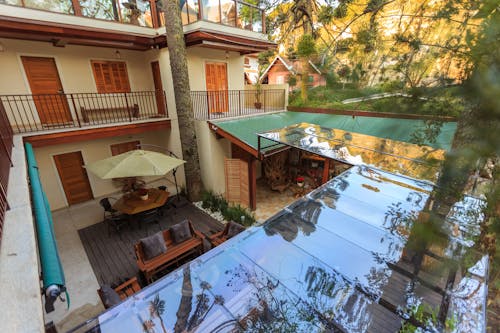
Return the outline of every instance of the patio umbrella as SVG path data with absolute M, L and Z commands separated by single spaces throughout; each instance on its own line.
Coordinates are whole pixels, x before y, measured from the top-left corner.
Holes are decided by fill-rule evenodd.
M 85 166 L 87 170 L 91 171 L 94 174 L 103 179 L 107 179 L 129 177 L 152 176 L 161 176 L 185 163 L 185 161 L 157 152 L 141 150 L 133 150 L 128 152 L 91 163 Z

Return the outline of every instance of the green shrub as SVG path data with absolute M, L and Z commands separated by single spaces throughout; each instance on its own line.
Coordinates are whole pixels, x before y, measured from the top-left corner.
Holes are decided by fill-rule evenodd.
M 204 209 L 208 209 L 212 212 L 220 212 L 226 221 L 232 221 L 236 222 L 245 226 L 250 226 L 256 222 L 254 217 L 252 213 L 247 209 L 238 204 L 239 205 L 230 205 L 224 197 L 211 191 L 204 191 L 202 194 L 202 206 Z
M 223 216 L 226 221 L 233 221 L 237 223 L 241 224 L 245 226 L 250 226 L 255 223 L 255 219 L 252 213 L 250 212 L 245 208 L 238 204 L 236 205 L 232 205 L 227 207 L 227 208 L 223 213 L 222 211 Z

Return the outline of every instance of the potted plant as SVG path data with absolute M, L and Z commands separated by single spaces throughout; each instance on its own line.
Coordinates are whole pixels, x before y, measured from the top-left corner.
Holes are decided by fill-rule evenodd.
M 299 187 L 303 187 L 304 185 L 304 178 L 302 176 L 298 176 L 296 180 L 297 184 Z
M 262 78 L 264 71 L 269 65 L 269 58 L 272 54 L 272 51 L 266 51 L 268 52 L 263 52 L 258 55 L 258 74 L 257 81 L 255 84 L 255 89 L 256 93 L 255 95 L 256 101 L 255 99 L 254 105 L 256 109 L 261 109 L 262 107 L 261 97 L 262 93 Z
M 255 108 L 257 109 L 261 109 L 262 105 L 260 99 L 262 92 L 262 88 L 260 80 L 259 79 L 255 85 L 256 95 L 256 100 L 254 103 Z
M 140 188 L 136 191 L 138 195 L 142 200 L 147 200 L 148 198 L 148 190 L 144 188 Z

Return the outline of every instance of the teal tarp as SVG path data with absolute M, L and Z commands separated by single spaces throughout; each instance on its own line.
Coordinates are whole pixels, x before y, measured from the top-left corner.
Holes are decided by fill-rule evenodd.
M 38 168 L 31 144 L 25 142 L 25 149 L 28 168 L 28 174 L 30 179 L 32 203 L 34 211 L 40 260 L 42 269 L 43 286 L 44 290 L 53 284 L 61 287 L 64 291 L 65 279 L 57 247 L 50 208 L 49 204 L 40 182 Z
M 316 124 L 324 127 L 341 129 L 341 130 L 374 136 L 376 137 L 411 143 L 412 133 L 417 129 L 424 128 L 425 124 L 423 120 L 369 117 L 323 114 L 297 112 L 282 112 L 270 114 L 229 120 L 213 121 L 218 127 L 228 132 L 254 148 L 257 149 L 257 137 L 256 133 L 260 133 L 289 126 L 299 123 L 307 123 Z M 449 150 L 456 128 L 456 122 L 448 122 L 443 124 L 441 131 L 435 142 L 426 142 L 425 145 L 435 148 Z M 270 143 L 263 143 L 263 148 Z

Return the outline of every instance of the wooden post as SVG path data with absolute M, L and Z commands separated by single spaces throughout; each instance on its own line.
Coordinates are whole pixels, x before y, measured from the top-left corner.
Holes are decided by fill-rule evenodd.
M 322 180 L 322 184 L 326 183 L 328 180 L 329 173 L 330 159 L 326 158 L 325 158 L 323 171 Z
M 249 173 L 249 205 L 251 210 L 256 210 L 256 190 L 257 192 L 256 186 L 257 188 L 256 179 L 256 159 L 252 157 L 251 157 L 248 162 Z
M 262 20 L 262 33 L 265 34 L 266 34 L 266 19 L 265 10 L 262 10 L 261 8 Z
M 150 7 L 152 20 L 153 28 L 158 28 L 160 27 L 158 17 L 158 13 L 156 4 L 156 0 L 150 0 Z

